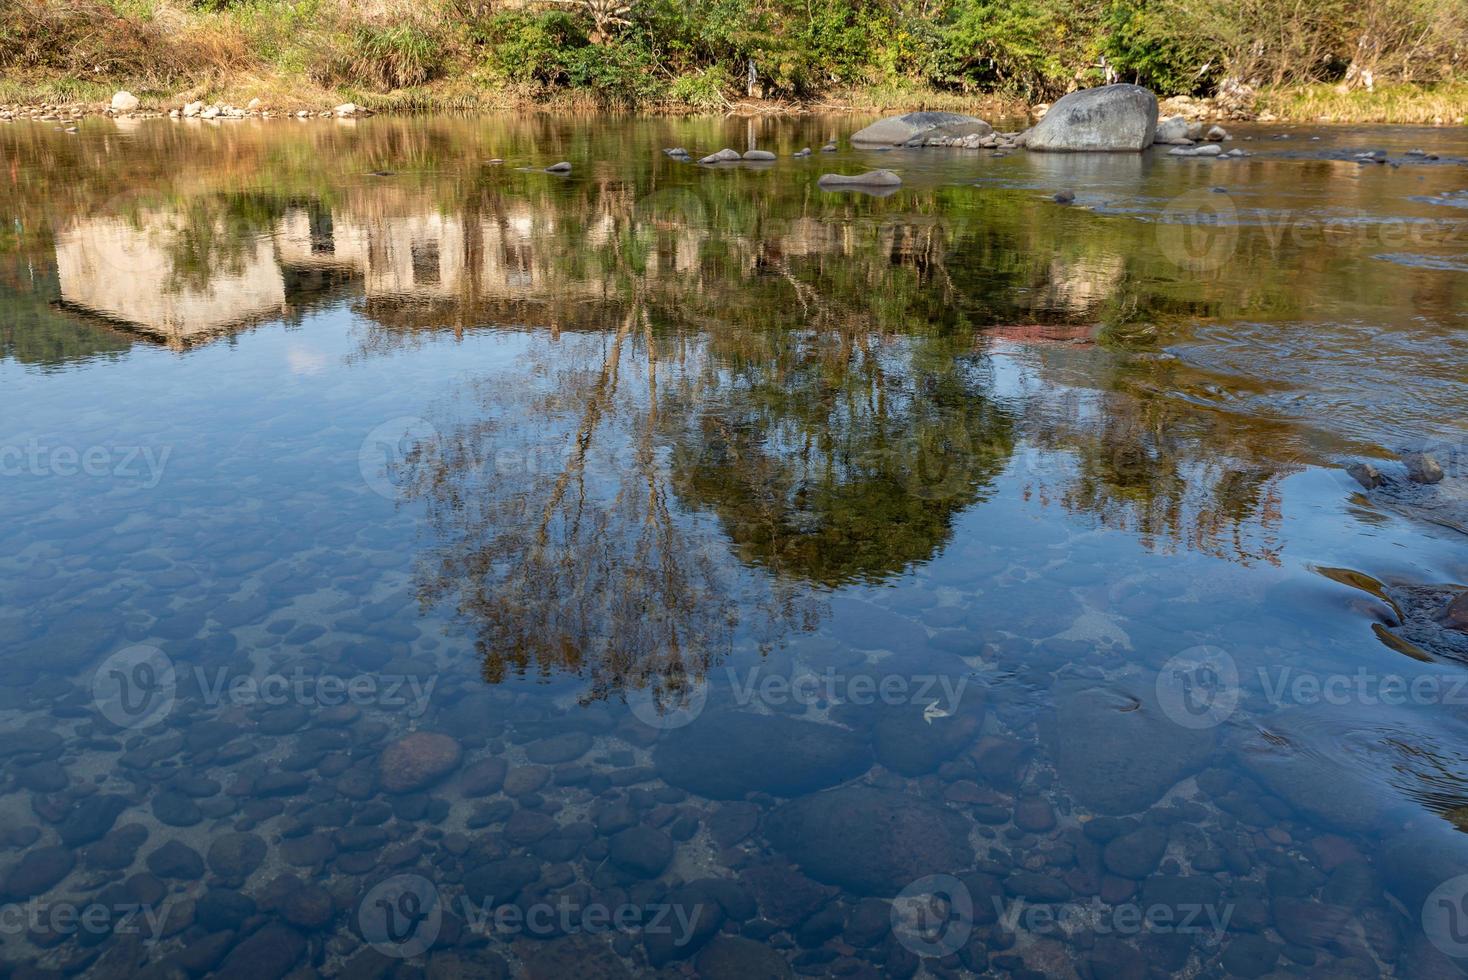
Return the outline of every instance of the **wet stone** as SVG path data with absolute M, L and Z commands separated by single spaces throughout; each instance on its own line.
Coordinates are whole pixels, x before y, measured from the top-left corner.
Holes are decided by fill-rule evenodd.
M 1214 731 L 1183 728 L 1165 717 L 1152 684 L 1138 683 L 1124 687 L 1102 687 L 1086 681 L 1070 681 L 1056 684 L 1055 718 L 1051 736 L 1055 749 L 1055 760 L 1062 784 L 1081 804 L 1109 815 L 1140 811 L 1156 803 L 1167 790 L 1202 765 L 1214 748 Z
M 149 835 L 147 828 L 140 824 L 127 824 L 110 831 L 102 840 L 85 848 L 85 863 L 90 868 L 118 870 L 130 867 L 136 856 L 137 851 L 147 839 Z
M 674 849 L 673 842 L 667 834 L 650 827 L 639 825 L 624 830 L 611 837 L 609 855 L 612 863 L 622 870 L 639 877 L 652 878 L 660 874 L 671 861 Z
M 503 759 L 490 757 L 477 760 L 466 766 L 460 775 L 459 782 L 463 796 L 472 799 L 491 795 L 499 791 L 505 782 L 507 766 Z
M 58 833 L 63 843 L 73 847 L 99 840 L 111 829 L 120 815 L 128 806 L 128 801 L 121 796 L 99 794 L 84 799 L 76 804 L 60 823 Z
M 165 791 L 155 796 L 151 804 L 152 812 L 159 822 L 171 827 L 189 827 L 200 823 L 204 818 L 197 804 L 191 798 L 175 792 Z
M 533 763 L 548 765 L 572 762 L 578 759 L 591 749 L 593 743 L 592 736 L 585 732 L 575 731 L 562 734 L 528 744 L 525 748 L 527 758 Z
M 1108 871 L 1121 877 L 1135 879 L 1145 878 L 1157 869 L 1169 841 L 1163 828 L 1148 824 L 1137 830 L 1118 837 L 1107 843 L 1103 852 L 1105 865 Z
M 384 793 L 407 793 L 430 786 L 458 767 L 462 752 L 459 742 L 446 735 L 419 730 L 389 745 L 379 757 L 379 781 Z
M 151 872 L 161 878 L 193 881 L 203 876 L 205 868 L 204 861 L 197 851 L 183 842 L 176 840 L 170 840 L 149 854 L 146 860 L 146 865 Z
M 781 954 L 765 944 L 737 936 L 721 935 L 708 944 L 699 952 L 695 961 L 698 975 L 703 980 L 748 980 L 753 977 L 762 980 L 780 980 L 794 975 L 789 965 Z
M 265 840 L 252 833 L 227 833 L 214 839 L 208 850 L 208 866 L 213 873 L 228 881 L 241 881 L 249 876 L 264 860 L 267 850 Z
M 288 973 L 305 950 L 305 940 L 298 932 L 285 926 L 270 924 L 245 939 L 228 954 L 214 976 L 220 980 L 278 980 Z
M 526 980 L 563 980 L 567 977 L 585 978 L 585 980 L 629 980 L 633 975 L 613 951 L 606 935 L 584 932 L 570 935 L 537 945 L 525 957 L 524 964 Z
M 706 712 L 693 724 L 666 734 L 653 752 L 658 773 L 670 784 L 713 799 L 738 800 L 754 790 L 780 796 L 798 796 L 851 778 L 870 768 L 871 752 L 864 737 L 847 729 L 774 715 L 764 716 L 743 711 Z
M 63 847 L 42 847 L 25 853 L 20 859 L 6 874 L 0 888 L 0 894 L 11 901 L 20 901 L 42 895 L 65 878 L 75 866 L 75 856 L 71 849 Z
M 256 906 L 254 900 L 240 892 L 231 889 L 211 888 L 197 900 L 195 910 L 196 920 L 206 928 L 217 930 L 238 928 L 246 919 L 255 914 Z
M 513 797 L 519 797 L 539 791 L 548 783 L 551 774 L 548 768 L 536 766 L 521 766 L 510 770 L 503 780 L 503 789 L 506 795 Z
M 813 878 L 852 889 L 860 894 L 890 895 L 926 874 L 959 872 L 973 865 L 974 857 L 968 845 L 968 823 L 958 813 L 904 793 L 865 786 L 849 786 L 792 800 L 769 815 L 765 832 L 772 843 Z

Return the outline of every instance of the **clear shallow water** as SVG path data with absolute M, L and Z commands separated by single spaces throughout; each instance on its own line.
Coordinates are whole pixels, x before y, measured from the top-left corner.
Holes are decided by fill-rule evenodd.
M 287 975 L 841 974 L 1453 976 L 1463 933 L 1467 637 L 1437 620 L 1465 583 L 1465 138 L 1437 131 L 1257 131 L 1240 162 L 850 150 L 757 168 L 698 169 L 665 159 L 661 146 L 800 148 L 859 126 L 848 119 L 761 121 L 368 120 L 352 124 L 2 128 L 0 551 L 0 955 L 14 974 Z M 898 169 L 906 186 L 885 198 L 819 192 L 819 173 Z M 1396 454 L 1428 447 L 1448 473 L 1430 490 L 1403 481 Z M 1389 483 L 1368 493 L 1339 467 L 1374 459 Z M 1380 147 L 1401 166 L 1356 164 L 1351 154 Z M 567 158 L 569 179 L 523 171 Z

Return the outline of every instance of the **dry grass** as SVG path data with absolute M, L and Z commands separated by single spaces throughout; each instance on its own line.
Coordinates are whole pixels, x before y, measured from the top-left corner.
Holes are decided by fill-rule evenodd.
M 1300 122 L 1355 123 L 1377 123 L 1407 125 L 1462 125 L 1468 117 L 1468 82 L 1453 82 L 1435 86 L 1393 85 L 1378 86 L 1374 92 L 1356 90 L 1341 92 L 1333 85 L 1315 85 L 1271 90 L 1262 94 L 1261 107 L 1284 120 Z

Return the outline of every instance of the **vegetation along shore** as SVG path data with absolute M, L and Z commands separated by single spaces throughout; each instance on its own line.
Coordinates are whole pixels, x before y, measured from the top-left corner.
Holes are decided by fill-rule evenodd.
M 1468 112 L 1468 7 L 1459 0 L 1325 0 L 1304 5 L 1283 0 L 559 0 L 32 0 L 0 5 L 0 115 L 67 118 L 113 109 L 112 96 L 121 89 L 138 98 L 133 112 L 169 112 L 190 103 L 231 111 L 321 115 L 344 103 L 372 112 L 516 110 L 752 113 L 844 109 L 1031 110 L 1076 89 L 1117 81 L 1139 83 L 1177 101 L 1163 107 L 1187 116 L 1299 121 L 1462 124 Z

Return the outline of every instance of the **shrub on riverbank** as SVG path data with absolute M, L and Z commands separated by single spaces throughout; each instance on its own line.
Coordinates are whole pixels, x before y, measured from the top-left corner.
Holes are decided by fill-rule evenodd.
M 148 95 L 241 91 L 397 105 L 581 102 L 590 106 L 722 108 L 750 94 L 779 100 L 814 100 L 838 93 L 892 90 L 923 93 L 922 101 L 996 96 L 1035 102 L 1113 79 L 1142 83 L 1164 94 L 1206 95 L 1226 79 L 1266 87 L 1326 86 L 1296 100 L 1274 100 L 1293 113 L 1318 103 L 1324 116 L 1354 107 L 1398 114 L 1408 85 L 1438 87 L 1428 118 L 1462 116 L 1460 80 L 1468 69 L 1468 5 L 1455 0 L 1133 0 L 367 0 L 30 0 L 0 5 L 0 98 L 16 92 L 128 87 Z M 1392 98 L 1339 99 L 1329 85 L 1393 93 Z

